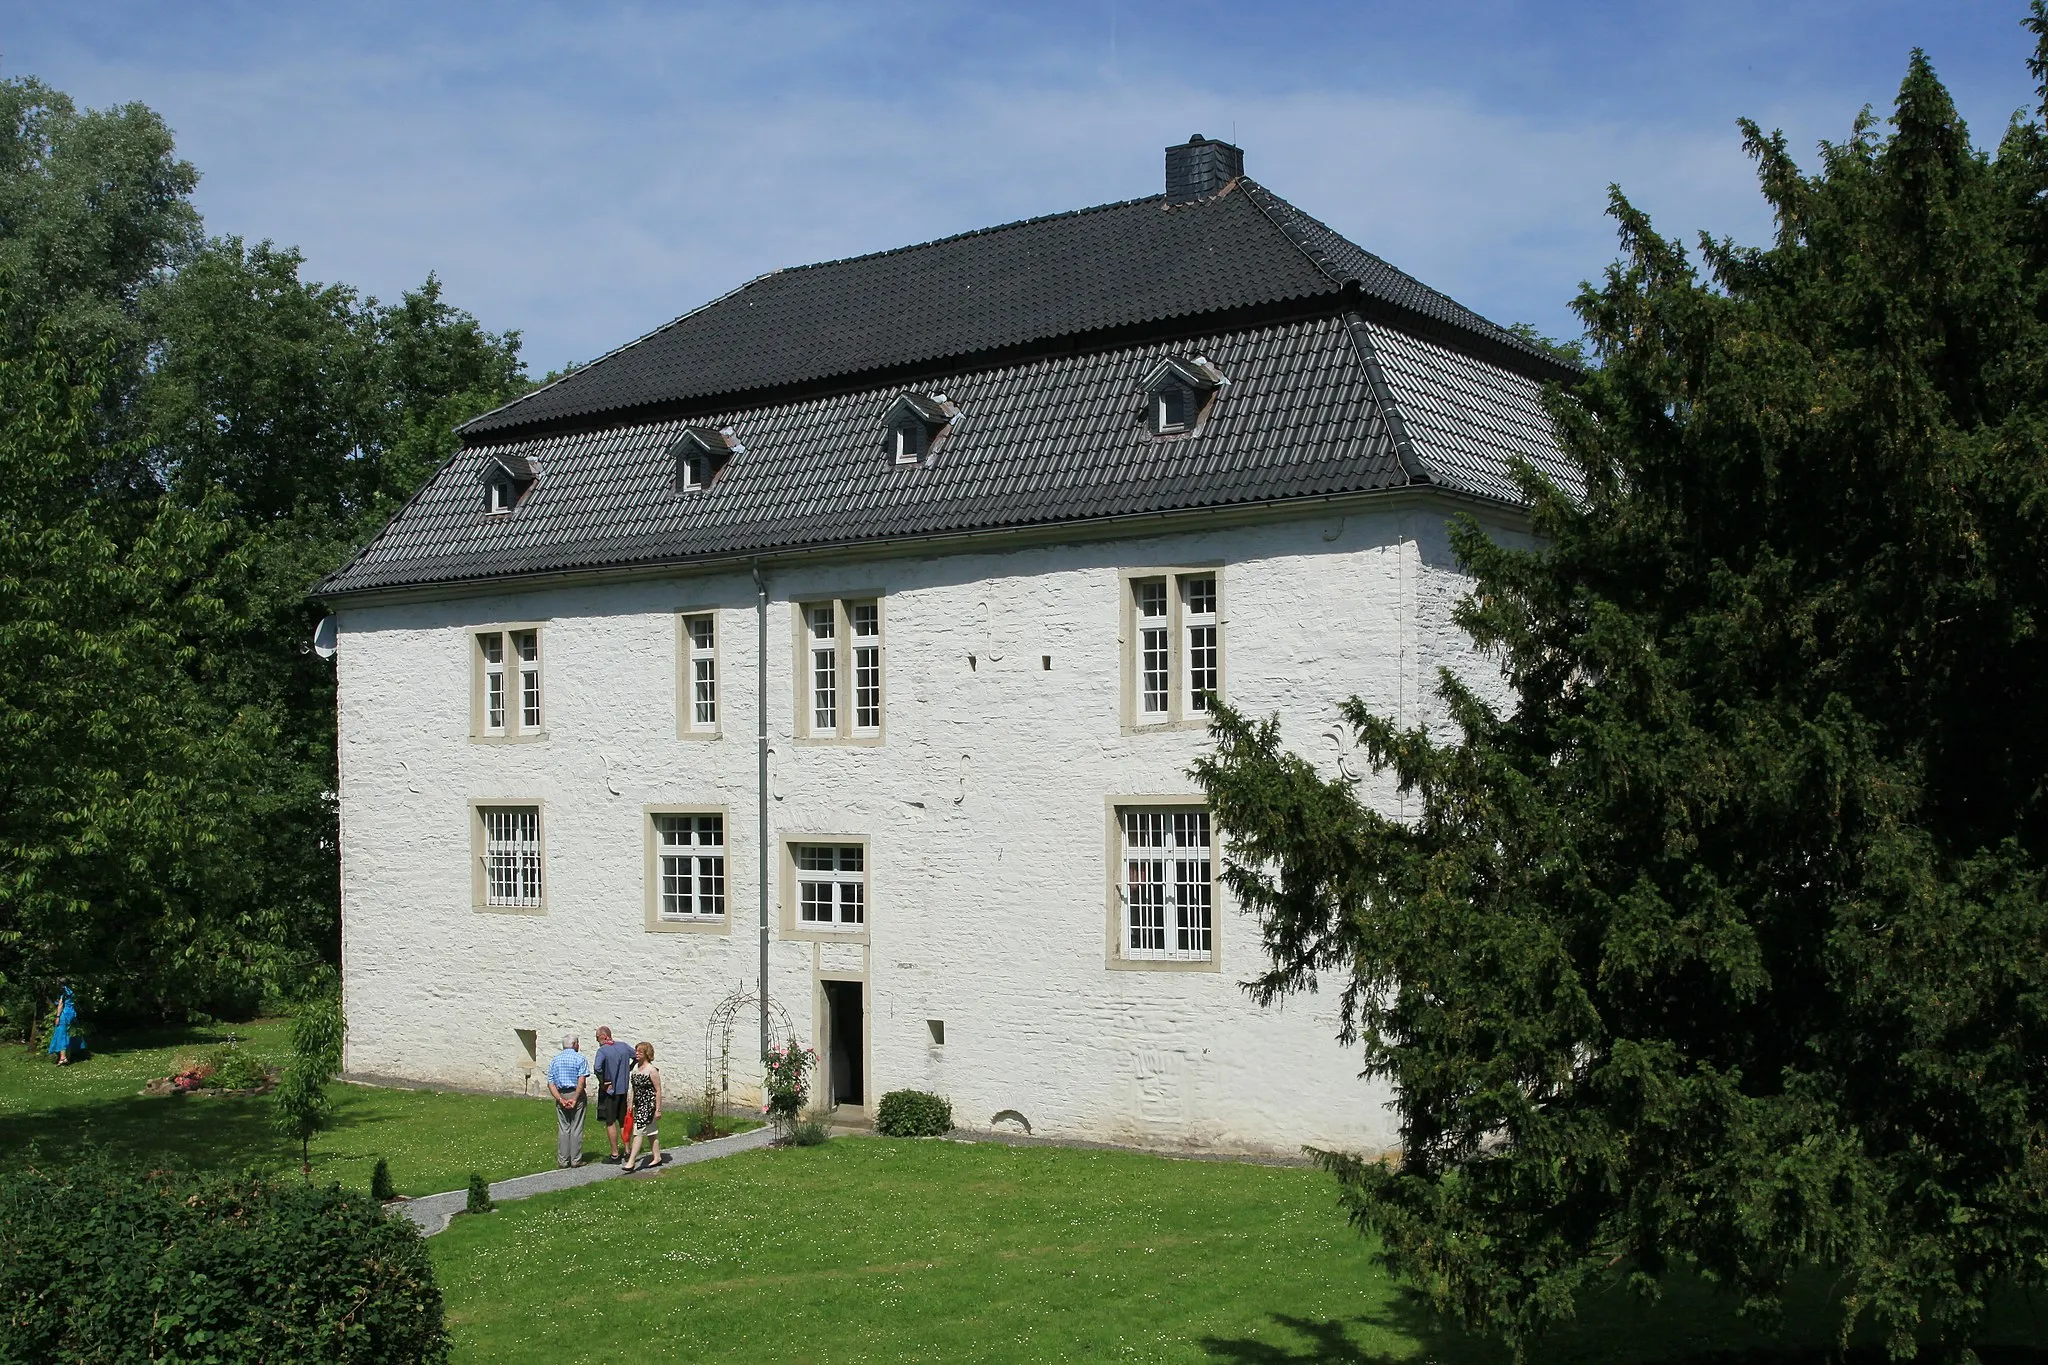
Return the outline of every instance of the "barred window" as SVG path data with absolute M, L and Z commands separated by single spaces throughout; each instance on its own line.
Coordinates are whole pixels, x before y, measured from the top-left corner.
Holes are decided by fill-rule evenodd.
M 1124 909 L 1121 951 L 1127 959 L 1208 961 L 1213 953 L 1213 880 L 1210 815 L 1193 807 L 1162 809 L 1126 809 L 1119 812 L 1123 870 L 1121 885 Z
M 797 883 L 797 914 L 801 927 L 859 927 L 865 925 L 865 876 L 863 847 L 857 844 L 805 844 L 792 847 Z
M 653 817 L 658 840 L 659 914 L 663 919 L 682 920 L 716 919 L 725 916 L 725 854 L 723 817 L 715 814 L 658 814 Z
M 542 903 L 542 868 L 539 809 L 533 806 L 487 807 L 479 809 L 483 834 L 484 904 L 495 907 L 539 907 Z

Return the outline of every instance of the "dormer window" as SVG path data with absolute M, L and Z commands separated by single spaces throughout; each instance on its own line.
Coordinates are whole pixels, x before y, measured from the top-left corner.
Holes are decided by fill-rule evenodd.
M 537 479 L 537 471 L 531 460 L 519 456 L 493 455 L 486 463 L 480 477 L 485 490 L 485 510 L 487 515 L 498 515 L 510 513 Z
M 914 465 L 922 462 L 930 455 L 941 437 L 958 415 L 958 410 L 941 395 L 935 396 L 905 391 L 893 401 L 884 418 L 884 448 L 896 465 Z
M 1144 422 L 1150 434 L 1159 438 L 1189 434 L 1197 430 L 1206 418 L 1212 398 L 1229 385 L 1229 381 L 1204 358 L 1169 357 L 1157 365 L 1147 376 L 1144 383 L 1145 405 Z
M 669 448 L 675 463 L 675 486 L 680 491 L 697 491 L 710 487 L 735 453 L 741 453 L 742 449 L 730 432 L 690 425 Z

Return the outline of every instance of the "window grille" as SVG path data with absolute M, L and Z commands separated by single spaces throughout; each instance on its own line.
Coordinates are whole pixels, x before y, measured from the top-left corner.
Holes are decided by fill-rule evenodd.
M 684 618 L 688 641 L 691 688 L 691 704 L 690 724 L 692 729 L 707 730 L 715 728 L 718 722 L 714 617 L 708 613 Z
M 1186 639 L 1187 685 L 1186 708 L 1191 713 L 1208 711 L 1210 697 L 1217 692 L 1219 683 L 1216 584 L 1214 577 L 1188 577 L 1181 580 L 1183 592 L 1183 624 Z
M 865 894 L 864 849 L 859 845 L 819 845 L 796 845 L 792 852 L 797 872 L 799 921 L 806 926 L 858 927 L 865 924 Z
M 838 730 L 838 661 L 834 604 L 824 603 L 806 608 L 810 646 L 811 696 L 811 728 L 813 733 L 832 734 Z
M 719 918 L 725 915 L 725 871 L 723 817 L 716 815 L 661 814 L 654 817 L 659 840 L 660 914 L 663 919 L 692 919 Z
M 526 731 L 538 731 L 542 724 L 540 670 L 537 631 L 515 632 L 512 637 L 519 662 L 521 710 L 521 726 Z
M 1195 809 L 1123 810 L 1120 821 L 1123 847 L 1125 920 L 1123 955 L 1130 959 L 1208 961 L 1213 953 L 1213 885 L 1209 814 Z
M 485 901 L 488 906 L 536 907 L 542 904 L 542 876 L 538 809 L 534 807 L 481 808 L 484 836 Z
M 1140 712 L 1147 717 L 1163 717 L 1169 710 L 1169 660 L 1168 595 L 1165 579 L 1139 581 L 1135 586 L 1139 621 L 1140 686 Z
M 879 608 L 876 602 L 849 603 L 847 609 L 852 630 L 854 682 L 854 728 L 857 733 L 873 733 L 879 731 L 882 717 Z
M 484 704 L 484 729 L 487 734 L 504 734 L 506 729 L 506 685 L 503 637 L 495 632 L 477 636 L 483 666 Z

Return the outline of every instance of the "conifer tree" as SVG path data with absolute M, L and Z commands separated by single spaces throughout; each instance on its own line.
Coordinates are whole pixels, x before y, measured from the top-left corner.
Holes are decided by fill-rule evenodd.
M 1806 172 L 1777 136 L 1743 125 L 1778 230 L 1761 249 L 1702 239 L 1694 257 L 1614 191 L 1623 256 L 1577 299 L 1595 363 L 1552 407 L 1584 488 L 1557 489 L 1525 473 L 1537 548 L 1502 547 L 1465 521 L 1453 537 L 1475 586 L 1458 619 L 1505 681 L 1442 677 L 1449 726 L 1433 734 L 1349 702 L 1345 712 L 1381 782 L 1365 794 L 1289 752 L 1275 724 L 1219 712 L 1214 755 L 1196 767 L 1232 846 L 1225 876 L 1260 922 L 1272 965 L 1251 987 L 1264 1002 L 1328 981 L 1342 990 L 1345 1034 L 1398 1093 L 1402 1148 L 1398 1164 L 1328 1154 L 1356 1222 L 1383 1237 L 1388 1260 L 1466 1320 L 1525 1345 L 1595 1283 L 1620 1274 L 1648 1290 L 1674 1266 L 1701 1270 L 1766 1310 L 1803 1265 L 1838 1272 L 1844 1324 L 1874 1318 L 1898 1355 L 1925 1339 L 1959 1350 L 1995 1286 L 2042 1282 L 2048 1227 L 2048 609 L 2048 144 L 2040 110 L 2015 118 L 1995 156 L 1978 151 L 1924 54 L 1913 53 L 1887 131 L 1867 113 Z M 2048 15 L 2036 0 L 2034 74 L 2048 83 Z

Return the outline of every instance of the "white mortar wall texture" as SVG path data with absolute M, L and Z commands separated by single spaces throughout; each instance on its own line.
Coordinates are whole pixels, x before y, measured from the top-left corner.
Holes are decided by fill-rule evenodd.
M 1332 772 L 1351 747 L 1334 708 L 1354 693 L 1411 723 L 1432 718 L 1436 667 L 1475 665 L 1448 612 L 1462 586 L 1435 513 L 1408 510 L 1073 545 L 780 569 L 768 573 L 771 991 L 809 1043 L 823 1041 L 821 974 L 867 980 L 868 1100 L 902 1086 L 945 1093 L 964 1127 L 1016 1110 L 1036 1133 L 1170 1148 L 1296 1152 L 1303 1143 L 1379 1152 L 1397 1141 L 1386 1087 L 1359 1079 L 1362 1057 L 1335 1044 L 1334 990 L 1259 1009 L 1238 985 L 1260 967 L 1256 927 L 1218 888 L 1217 970 L 1111 970 L 1109 809 L 1118 796 L 1198 793 L 1185 769 L 1208 742 L 1200 729 L 1124 732 L 1120 571 L 1219 564 L 1227 699 L 1253 716 L 1279 712 L 1288 742 Z M 512 1090 L 535 1085 L 515 1030 L 533 1029 L 543 1065 L 560 1034 L 611 1024 L 623 1039 L 653 1041 L 676 1093 L 694 1091 L 713 1006 L 757 977 L 755 588 L 742 572 L 343 609 L 340 615 L 343 921 L 348 1071 L 432 1083 Z M 883 598 L 885 742 L 867 747 L 795 740 L 795 602 L 874 593 Z M 729 930 L 721 933 L 649 933 L 644 878 L 648 804 L 724 808 Z M 869 846 L 867 946 L 813 943 L 782 932 L 781 840 L 806 834 L 859 835 Z M 470 739 L 473 631 L 505 622 L 541 622 L 545 738 L 483 744 Z M 483 912 L 472 906 L 471 803 L 524 798 L 542 804 L 546 913 Z M 718 611 L 721 736 L 677 738 L 677 612 Z M 736 1081 L 751 1083 L 755 1032 L 749 1013 L 732 1037 Z M 1396 811 L 1389 786 L 1365 779 L 1373 801 Z M 932 1044 L 927 1020 L 944 1020 L 945 1044 Z

